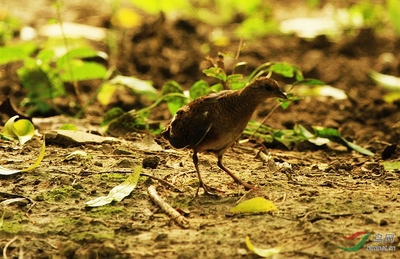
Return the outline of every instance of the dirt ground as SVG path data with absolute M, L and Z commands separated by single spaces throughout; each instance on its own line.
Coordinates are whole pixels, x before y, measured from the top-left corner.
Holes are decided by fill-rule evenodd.
M 239 60 L 248 62 L 248 72 L 266 61 L 285 61 L 300 66 L 306 78 L 315 78 L 345 91 L 349 99 L 337 100 L 330 97 L 309 97 L 291 104 L 288 109 L 277 109 L 265 123 L 279 129 L 292 128 L 296 124 L 338 128 L 343 137 L 374 152 L 375 156 L 365 156 L 336 144 L 319 147 L 305 141 L 289 147 L 255 139 L 228 150 L 224 158 L 225 165 L 246 181 L 258 185 L 257 191 L 248 193 L 217 167 L 215 157 L 210 154 L 199 154 L 200 169 L 206 183 L 225 192 L 216 197 L 201 194 L 196 199 L 192 199 L 198 183 L 189 150 L 175 150 L 159 137 L 143 133 L 132 133 L 115 141 L 96 144 L 70 145 L 48 138 L 45 157 L 39 167 L 32 172 L 0 177 L 0 201 L 21 197 L 27 198 L 0 208 L 0 214 L 4 215 L 0 236 L 0 248 L 6 258 L 229 258 L 259 258 L 245 247 L 245 237 L 249 235 L 254 245 L 264 248 L 283 246 L 282 252 L 274 258 L 400 258 L 400 173 L 385 170 L 381 162 L 400 160 L 400 150 L 389 152 L 387 146 L 400 144 L 400 102 L 386 103 L 382 98 L 386 92 L 375 84 L 368 76 L 370 69 L 400 77 L 400 40 L 392 35 L 364 29 L 333 42 L 324 37 L 308 40 L 285 36 L 270 36 L 246 41 Z M 119 41 L 121 53 L 113 61 L 121 74 L 152 80 L 157 88 L 171 78 L 188 87 L 199 79 L 209 80 L 201 72 L 206 54 L 215 57 L 218 51 L 235 53 L 240 40 L 234 40 L 225 48 L 213 46 L 208 37 L 212 27 L 195 21 L 182 19 L 172 20 L 153 17 L 139 29 L 126 32 Z M 96 208 L 84 207 L 87 201 L 106 194 L 115 186 L 121 183 L 136 166 L 145 165 L 142 172 L 162 179 L 177 186 L 182 192 L 173 189 L 160 181 L 141 175 L 138 185 L 131 195 L 119 202 Z M 22 147 L 12 142 L 0 140 L 0 164 L 8 168 L 25 168 L 36 160 L 40 147 L 40 138 L 36 137 Z M 62 116 L 34 120 L 41 135 L 67 122 L 71 122 L 84 129 L 96 129 L 103 114 L 109 108 L 94 104 L 88 109 L 92 117 L 85 119 L 73 119 Z M 89 2 L 80 7 L 72 0 L 66 5 L 65 18 L 98 26 L 106 26 L 109 13 L 103 7 L 98 8 Z M 245 215 L 232 214 L 230 210 L 243 197 L 261 196 L 276 203 L 279 211 Z M 153 184 L 161 196 L 185 216 L 191 225 L 188 229 L 181 228 L 149 198 L 148 189 Z M 111 106 L 120 106 L 128 109 L 144 107 L 145 103 L 141 98 L 120 93 Z M 16 93 L 22 90 L 14 76 L 3 74 L 12 70 L 1 67 L 2 75 L 1 92 L 10 91 Z M 24 22 L 35 26 L 54 13 L 43 8 L 24 16 Z M 359 251 L 349 252 L 337 247 L 352 247 L 361 241 L 361 236 L 350 240 L 343 239 L 359 231 L 373 232 Z M 164 105 L 152 113 L 152 118 L 164 124 L 171 118 Z M 257 109 L 254 119 L 260 121 L 276 103 L 270 100 Z M 82 150 L 90 154 L 90 158 L 65 159 L 67 155 L 76 150 Z M 264 144 L 273 160 L 265 161 L 256 155 Z M 96 90 L 96 82 L 88 82 L 83 86 L 88 97 Z M 384 237 L 394 233 L 394 242 L 379 243 L 376 239 L 380 233 Z M 392 53 L 396 59 L 391 63 L 381 63 L 383 53 Z M 395 251 L 369 251 L 379 246 L 392 246 Z M 204 54 L 201 50 L 202 43 L 210 43 L 211 53 Z M 290 164 L 291 169 L 282 170 L 270 162 Z M 291 81 L 276 76 L 281 85 Z M 86 18 L 87 9 L 95 14 Z M 154 166 L 148 161 L 159 161 Z M 233 67 L 227 60 L 226 67 Z

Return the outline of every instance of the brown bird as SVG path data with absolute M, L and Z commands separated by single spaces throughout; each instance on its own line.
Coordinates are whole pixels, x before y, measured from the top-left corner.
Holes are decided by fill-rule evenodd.
M 255 186 L 241 180 L 222 164 L 222 157 L 226 150 L 230 147 L 238 140 L 258 105 L 268 98 L 277 97 L 287 99 L 286 95 L 281 90 L 277 82 L 273 79 L 266 77 L 262 77 L 253 81 L 241 90 L 227 90 L 216 93 L 212 93 L 198 98 L 179 109 L 162 133 L 163 137 L 175 148 L 182 148 L 186 147 L 193 150 L 193 154 L 192 158 L 199 180 L 199 187 L 196 192 L 196 197 L 201 186 L 207 194 L 215 194 L 209 189 L 215 189 L 206 185 L 203 181 L 201 177 L 198 165 L 198 152 L 209 151 L 217 155 L 218 161 L 218 166 L 233 178 L 236 182 L 241 184 L 247 189 L 251 189 Z

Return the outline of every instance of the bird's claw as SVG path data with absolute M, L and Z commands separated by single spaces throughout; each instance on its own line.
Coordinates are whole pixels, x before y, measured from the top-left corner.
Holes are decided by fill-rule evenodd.
M 223 191 L 213 187 L 207 185 L 201 182 L 200 182 L 195 194 L 194 198 L 196 198 L 198 195 L 200 188 L 203 188 L 204 192 L 204 194 L 212 196 L 218 196 L 218 193 L 224 193 Z

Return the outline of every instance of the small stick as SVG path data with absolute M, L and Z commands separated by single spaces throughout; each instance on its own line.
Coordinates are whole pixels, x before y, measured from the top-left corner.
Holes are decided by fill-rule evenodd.
M 183 193 L 183 191 L 173 184 L 168 182 L 168 181 L 165 180 L 158 177 L 154 176 L 150 174 L 144 173 L 139 174 L 142 176 L 146 176 L 155 180 L 159 181 L 164 184 L 181 193 Z
M 15 241 L 17 240 L 17 236 L 15 236 L 15 237 L 5 244 L 4 248 L 3 249 L 3 258 L 5 259 L 9 258 L 7 256 L 7 250 L 10 245 Z
M 180 226 L 184 228 L 189 228 L 189 222 L 186 218 L 173 208 L 161 198 L 158 194 L 154 185 L 152 185 L 148 187 L 148 192 L 153 201 L 167 214 Z

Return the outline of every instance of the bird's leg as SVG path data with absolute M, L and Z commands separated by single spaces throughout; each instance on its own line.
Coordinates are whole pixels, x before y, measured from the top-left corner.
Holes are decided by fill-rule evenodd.
M 197 153 L 195 150 L 192 157 L 193 161 L 198 177 L 199 181 L 199 185 L 196 191 L 195 197 L 199 196 L 198 195 L 199 190 L 201 187 L 205 190 L 204 191 L 206 194 L 216 196 L 217 194 L 211 190 L 216 190 L 216 191 L 218 190 L 214 188 L 209 186 L 204 183 L 200 174 L 199 168 L 198 165 L 198 158 Z
M 218 155 L 218 163 L 217 163 L 219 167 L 223 170 L 234 179 L 234 181 L 242 185 L 248 190 L 252 189 L 256 186 L 254 186 L 248 183 L 243 181 L 235 175 L 227 168 L 223 165 L 222 160 L 222 155 Z

